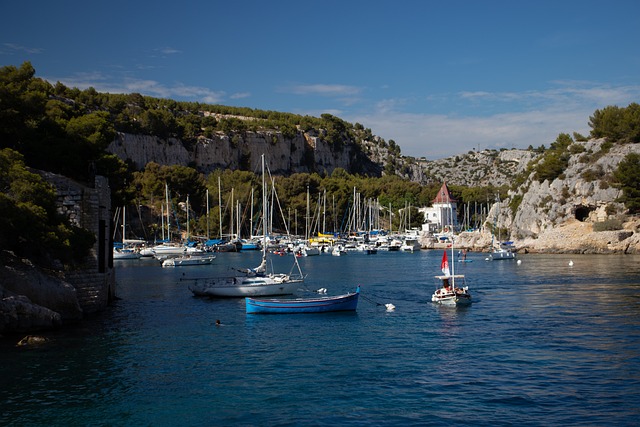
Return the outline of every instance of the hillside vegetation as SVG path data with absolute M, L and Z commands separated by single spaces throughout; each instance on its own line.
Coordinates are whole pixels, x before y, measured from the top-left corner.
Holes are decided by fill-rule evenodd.
M 399 210 L 409 206 L 425 206 L 430 204 L 445 177 L 455 197 L 462 203 L 492 204 L 497 193 L 503 201 L 510 191 L 524 192 L 532 180 L 549 181 L 561 176 L 570 156 L 580 154 L 586 176 L 622 188 L 624 195 L 622 201 L 631 212 L 639 212 L 638 157 L 629 154 L 613 173 L 601 174 L 591 166 L 610 146 L 640 142 L 640 107 L 635 103 L 623 108 L 610 106 L 595 112 L 589 119 L 591 137 L 607 140 L 598 152 L 581 151 L 583 136 L 562 134 L 547 148 L 542 146 L 525 150 L 475 151 L 436 161 L 401 156 L 400 146 L 393 140 L 385 141 L 360 124 L 351 124 L 329 114 L 313 117 L 270 111 L 173 101 L 134 94 L 108 94 L 89 89 L 69 88 L 60 83 L 53 85 L 37 77 L 31 63 L 0 68 L 0 147 L 3 151 L 3 211 L 13 212 L 0 231 L 3 242 L 13 242 L 13 236 L 26 234 L 17 218 L 27 202 L 39 213 L 43 233 L 54 234 L 69 247 L 84 247 L 65 235 L 51 211 L 50 202 L 36 197 L 38 191 L 18 191 L 9 187 L 17 182 L 24 182 L 27 188 L 45 185 L 34 181 L 18 181 L 9 171 L 30 168 L 58 173 L 89 184 L 95 174 L 107 176 L 113 193 L 112 206 L 143 205 L 157 214 L 165 183 L 170 186 L 175 206 L 189 197 L 195 214 L 192 218 L 194 233 L 202 233 L 207 193 L 217 195 L 219 178 L 225 195 L 233 188 L 247 200 L 251 187 L 257 187 L 254 170 L 248 168 L 233 170 L 223 168 L 205 173 L 194 168 L 192 164 L 170 165 L 148 163 L 141 169 L 106 150 L 118 134 L 152 135 L 160 141 L 176 140 L 188 148 L 216 135 L 222 135 L 232 142 L 248 133 L 259 133 L 265 137 L 273 136 L 271 143 L 308 135 L 319 138 L 336 152 L 351 147 L 373 164 L 379 165 L 379 173 L 337 168 L 331 173 L 309 173 L 278 176 L 275 181 L 284 208 L 303 216 L 308 191 L 314 210 L 320 198 L 327 194 L 328 215 L 338 228 L 356 190 L 361 198 L 393 211 L 394 227 L 399 226 Z M 422 219 L 417 213 L 411 215 L 413 225 L 418 225 Z M 212 198 L 211 215 L 217 215 L 217 200 Z M 517 196 L 511 199 L 514 211 L 518 207 Z M 25 236 L 28 242 L 41 236 Z

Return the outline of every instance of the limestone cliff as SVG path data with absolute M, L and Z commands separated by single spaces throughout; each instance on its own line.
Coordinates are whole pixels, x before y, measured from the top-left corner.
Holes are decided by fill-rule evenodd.
M 491 226 L 494 222 L 500 228 L 508 230 L 510 237 L 520 251 L 541 252 L 598 253 L 640 253 L 640 219 L 625 215 L 625 206 L 616 201 L 621 194 L 620 190 L 609 184 L 609 179 L 621 160 L 630 152 L 640 153 L 640 144 L 615 145 L 606 153 L 601 150 L 604 139 L 573 143 L 583 145 L 584 150 L 571 156 L 568 166 L 562 175 L 552 181 L 537 182 L 533 172 L 518 189 L 509 193 L 509 199 L 494 204 L 488 215 L 488 224 L 481 232 L 461 234 L 461 243 L 469 247 L 486 248 L 491 243 Z M 594 225 L 617 218 L 623 226 L 619 230 L 594 231 Z
M 529 163 L 539 157 L 537 153 L 527 150 L 512 149 L 499 151 L 491 150 L 473 151 L 443 159 L 433 160 L 422 159 L 417 162 L 424 174 L 439 182 L 445 181 L 449 184 L 474 187 L 510 185 L 514 176 L 525 171 Z
M 109 148 L 111 152 L 143 169 L 149 161 L 164 165 L 190 165 L 205 174 L 219 168 L 255 170 L 259 158 L 263 153 L 274 174 L 311 173 L 331 174 L 338 167 L 350 172 L 376 177 L 391 170 L 404 178 L 424 184 L 443 182 L 464 186 L 510 186 L 519 174 L 526 173 L 528 166 L 539 159 L 541 155 L 531 150 L 492 150 L 474 151 L 444 159 L 432 161 L 403 157 L 393 153 L 376 136 L 357 143 L 346 140 L 338 144 L 328 142 L 320 131 L 299 131 L 292 137 L 285 137 L 281 132 L 265 130 L 260 132 L 218 133 L 210 138 L 201 137 L 192 145 L 176 139 L 163 140 L 157 137 L 119 133 Z M 616 201 L 621 191 L 609 184 L 611 174 L 630 151 L 640 152 L 638 144 L 615 145 L 605 153 L 602 149 L 603 139 L 573 143 L 583 147 L 575 150 L 564 173 L 553 181 L 538 182 L 532 174 L 500 204 L 495 204 L 488 215 L 487 225 L 481 232 L 470 235 L 462 234 L 460 241 L 467 246 L 486 249 L 491 243 L 491 225 L 504 229 L 521 250 L 587 252 L 593 253 L 624 252 L 639 253 L 634 221 L 628 221 L 622 231 L 592 231 L 593 224 L 624 214 L 624 206 Z
M 188 165 L 205 174 L 217 169 L 236 169 L 253 170 L 258 164 L 260 158 L 263 153 L 273 174 L 312 173 L 330 174 L 337 168 L 342 168 L 351 173 L 361 173 L 373 176 L 380 176 L 382 167 L 364 154 L 358 144 L 346 143 L 337 147 L 318 136 L 308 132 L 299 132 L 292 138 L 286 138 L 282 133 L 274 131 L 254 132 L 248 131 L 233 134 L 218 133 L 212 138 L 201 137 L 191 146 L 175 138 L 164 140 L 154 136 L 118 133 L 116 139 L 109 145 L 108 150 L 122 159 L 132 161 L 139 169 L 143 169 L 147 163 L 154 162 L 163 165 Z

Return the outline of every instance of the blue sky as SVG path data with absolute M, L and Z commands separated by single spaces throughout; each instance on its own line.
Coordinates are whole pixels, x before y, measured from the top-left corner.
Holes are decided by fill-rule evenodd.
M 82 89 L 92 86 L 99 91 L 117 93 L 137 92 L 150 96 L 295 113 L 316 116 L 327 112 L 353 123 L 358 122 L 386 140 L 394 140 L 406 155 L 436 159 L 477 149 L 523 148 L 550 145 L 561 132 L 589 134 L 588 117 L 596 110 L 613 104 L 623 107 L 640 100 L 640 2 L 636 0 L 581 1 L 384 1 L 329 0 L 321 1 L 164 1 L 145 2 L 132 0 L 103 2 L 63 1 L 4 2 L 0 10 L 0 66 L 32 62 L 38 77 Z

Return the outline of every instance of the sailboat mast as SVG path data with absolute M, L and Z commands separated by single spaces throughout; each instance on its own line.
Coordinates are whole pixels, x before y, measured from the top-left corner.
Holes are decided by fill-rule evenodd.
M 162 234 L 162 239 L 164 242 L 165 238 L 165 234 L 164 213 L 164 203 L 161 203 L 161 220 L 162 224 L 161 228 Z
M 222 213 L 221 192 L 221 180 L 219 175 L 218 180 L 218 192 L 219 218 L 219 222 L 220 238 L 222 241 L 223 236 L 222 225 Z
M 451 261 L 452 281 L 452 287 L 455 291 L 455 262 L 456 262 L 454 254 L 454 246 L 455 238 L 454 240 L 454 235 L 452 232 L 451 239 Z
M 187 195 L 186 202 L 186 215 L 187 219 L 186 228 L 186 241 L 188 244 L 190 235 L 189 214 L 189 195 Z
M 323 219 L 322 232 L 325 233 L 326 233 L 326 189 L 324 189 L 323 196 Z
M 171 240 L 170 233 L 170 215 L 169 198 L 169 194 L 168 185 L 169 184 L 165 183 L 165 194 L 167 210 L 166 214 L 167 222 L 167 240 L 169 241 Z
M 234 218 L 234 190 L 233 186 L 231 191 L 230 212 L 230 223 L 229 234 L 229 238 L 232 239 L 234 238 L 233 235 L 235 229 Z
M 252 238 L 254 234 L 253 218 L 254 212 L 253 213 L 254 197 L 254 189 L 252 186 L 251 191 L 251 195 L 250 214 L 250 233 L 249 238 Z
M 307 186 L 307 201 L 306 212 L 305 231 L 305 240 L 308 241 L 309 239 L 309 216 L 310 210 L 309 191 L 309 186 Z
M 267 204 L 265 176 L 265 164 L 264 153 L 261 157 L 262 169 L 262 214 L 263 236 L 263 261 L 266 257 L 267 243 L 267 218 L 266 214 L 267 208 Z
M 122 241 L 123 245 L 125 243 L 126 235 L 126 206 L 123 206 L 122 215 Z

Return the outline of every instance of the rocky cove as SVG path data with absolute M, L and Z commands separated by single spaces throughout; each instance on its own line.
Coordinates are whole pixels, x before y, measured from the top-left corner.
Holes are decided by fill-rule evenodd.
M 579 153 L 571 156 L 566 170 L 557 179 L 538 182 L 532 171 L 522 184 L 510 191 L 506 199 L 493 205 L 487 216 L 507 232 L 519 253 L 627 254 L 640 254 L 640 218 L 627 215 L 624 206 L 617 201 L 622 191 L 610 184 L 608 179 L 621 160 L 631 152 L 640 153 L 638 144 L 615 145 L 603 153 L 604 139 L 574 142 L 583 146 Z M 282 173 L 303 172 L 330 173 L 337 168 L 382 175 L 389 152 L 372 141 L 358 147 L 347 145 L 337 148 L 317 136 L 301 133 L 291 140 L 275 132 L 247 133 L 241 138 L 226 135 L 200 140 L 191 147 L 176 139 L 164 140 L 151 136 L 119 134 L 109 147 L 111 152 L 143 169 L 147 163 L 191 165 L 203 173 L 222 167 L 239 168 L 249 158 L 258 157 L 265 152 L 273 169 Z M 112 262 L 107 258 L 109 241 L 103 232 L 94 250 L 81 271 L 46 271 L 10 253 L 3 253 L 0 271 L 0 334 L 24 333 L 55 328 L 103 309 L 115 298 L 115 273 Z M 536 160 L 536 154 L 528 150 L 472 152 L 440 161 L 417 161 L 407 158 L 399 159 L 408 178 L 418 182 L 436 180 L 463 185 L 509 182 L 513 175 L 527 170 L 527 165 Z M 96 236 L 110 219 L 108 185 L 97 178 L 95 188 L 81 188 L 63 177 L 46 174 L 47 179 L 57 187 L 61 211 L 71 211 L 78 224 L 96 231 Z M 480 230 L 460 233 L 456 238 L 456 247 L 479 251 L 489 250 L 492 239 L 490 220 Z M 597 225 L 615 218 L 620 224 L 618 228 L 599 231 Z M 424 233 L 421 238 L 422 248 L 436 248 L 432 238 Z M 601 153 L 592 157 L 585 158 L 585 154 Z
M 567 167 L 561 176 L 551 181 L 538 182 L 533 171 L 516 190 L 510 191 L 507 199 L 494 204 L 487 216 L 495 221 L 501 229 L 505 229 L 519 251 L 545 253 L 638 253 L 640 219 L 625 215 L 625 206 L 617 201 L 622 191 L 610 184 L 609 179 L 620 161 L 631 152 L 640 153 L 638 144 L 614 145 L 606 151 L 602 150 L 605 139 L 572 142 L 581 148 L 571 155 Z M 246 132 L 241 136 L 220 134 L 214 138 L 200 138 L 196 144 L 188 147 L 178 139 L 162 140 L 153 136 L 119 134 L 108 150 L 142 168 L 150 161 L 163 165 L 181 164 L 191 165 L 204 174 L 216 168 L 240 168 L 247 158 L 257 158 L 265 152 L 270 166 L 275 173 L 317 172 L 329 174 L 338 167 L 353 173 L 366 172 L 374 176 L 381 176 L 391 153 L 375 141 L 366 141 L 359 147 L 354 144 L 346 144 L 339 148 L 328 143 L 317 134 L 300 132 L 293 138 L 286 138 L 278 131 Z M 527 171 L 528 166 L 540 156 L 532 150 L 474 151 L 449 158 L 431 161 L 401 157 L 396 160 L 407 179 L 422 183 L 432 180 L 464 186 L 510 184 L 516 175 Z M 491 243 L 491 231 L 488 223 L 479 231 L 461 233 L 457 240 L 458 244 L 476 250 L 487 250 Z M 594 231 L 594 225 L 612 218 L 618 218 L 623 227 L 617 230 Z M 430 248 L 430 237 L 423 235 L 423 247 Z

